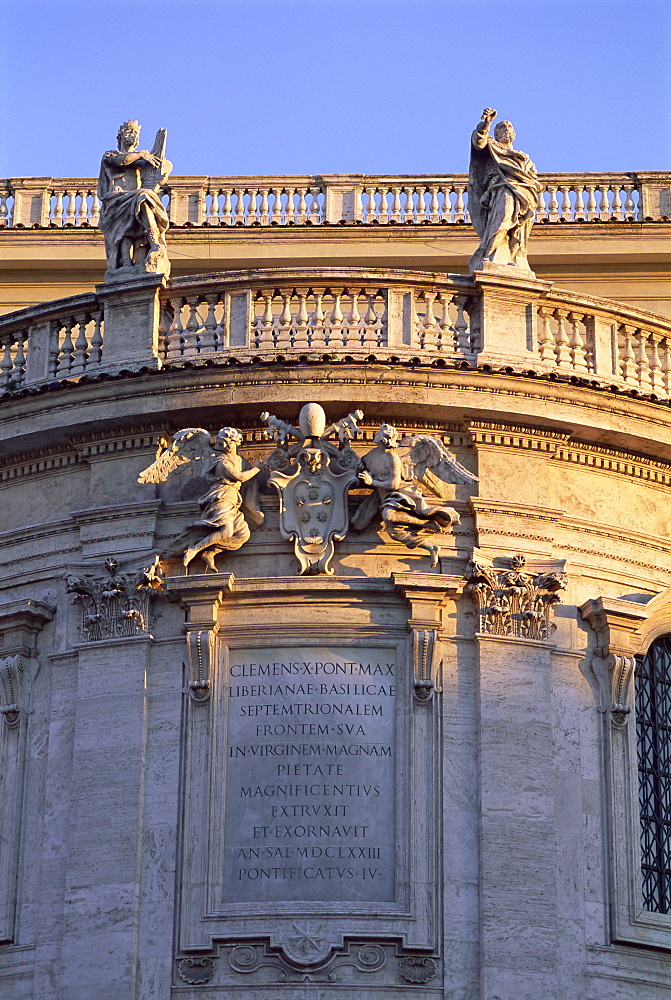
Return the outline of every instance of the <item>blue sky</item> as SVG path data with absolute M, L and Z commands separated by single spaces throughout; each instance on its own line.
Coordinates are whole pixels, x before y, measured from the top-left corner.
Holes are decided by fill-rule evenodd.
M 150 146 L 158 126 L 169 128 L 168 152 L 176 174 L 450 173 L 467 171 L 469 134 L 487 105 L 514 122 L 518 135 L 516 145 L 531 155 L 541 171 L 671 169 L 671 0 L 161 0 L 23 0 L 5 7 L 0 112 L 4 141 L 0 159 L 0 176 L 89 176 L 97 173 L 101 153 L 114 145 L 118 124 L 130 116 L 144 125 L 142 146 Z

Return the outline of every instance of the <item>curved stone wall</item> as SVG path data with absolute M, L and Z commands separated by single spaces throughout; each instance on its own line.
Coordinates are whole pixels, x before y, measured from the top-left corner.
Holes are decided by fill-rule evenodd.
M 635 748 L 631 658 L 647 640 L 646 622 L 663 620 L 671 567 L 668 533 L 671 484 L 671 420 L 667 403 L 580 379 L 417 363 L 296 359 L 292 363 L 221 364 L 104 375 L 7 395 L 2 402 L 0 614 L 6 669 L 2 750 L 7 783 L 0 870 L 4 944 L 0 944 L 0 973 L 15 998 L 88 998 L 105 982 L 108 997 L 257 997 L 266 987 L 293 1000 L 313 981 L 326 999 L 340 986 L 370 1000 L 412 992 L 434 997 L 612 996 L 613 977 L 622 997 L 658 999 L 668 989 L 671 931 L 660 915 L 642 917 L 637 895 Z M 447 486 L 443 498 L 461 518 L 440 540 L 440 564 L 372 525 L 335 543 L 334 575 L 300 576 L 292 542 L 280 535 L 278 495 L 262 476 L 260 505 L 266 519 L 239 550 L 217 555 L 217 575 L 196 558 L 188 575 L 170 545 L 197 517 L 204 479 L 183 474 L 158 485 L 137 482 L 163 438 L 185 427 L 242 429 L 242 454 L 252 462 L 272 452 L 260 414 L 267 410 L 292 425 L 306 402 L 321 403 L 329 421 L 363 410 L 355 452 L 369 452 L 379 423 L 439 438 L 478 483 Z M 233 750 L 259 734 L 236 712 L 235 689 L 266 725 L 265 706 L 285 701 L 232 683 L 254 662 L 254 649 L 269 662 L 374 662 L 393 656 L 395 689 L 370 696 L 384 722 L 394 697 L 395 725 L 352 719 L 395 750 L 394 772 L 359 759 L 342 774 L 352 788 L 379 786 L 381 802 L 361 808 L 348 798 L 351 830 L 341 842 L 369 851 L 348 888 L 303 888 L 308 876 L 275 875 L 272 890 L 263 886 L 262 865 L 225 854 L 249 818 L 239 811 L 246 770 L 233 770 Z M 375 844 L 366 840 L 366 813 L 380 817 Z M 274 804 L 257 809 L 254 830 L 266 829 Z M 304 704 L 344 708 L 313 690 Z M 286 841 L 271 840 L 284 873 Z M 348 498 L 352 514 L 367 492 L 363 486 Z M 329 804 L 294 794 L 293 806 Z M 250 831 L 242 852 L 265 840 Z

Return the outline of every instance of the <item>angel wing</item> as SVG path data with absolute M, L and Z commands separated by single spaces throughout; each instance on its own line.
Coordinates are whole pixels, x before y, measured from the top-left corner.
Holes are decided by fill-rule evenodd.
M 469 485 L 477 482 L 478 478 L 459 463 L 452 454 L 438 438 L 427 435 L 415 435 L 410 437 L 404 437 L 400 443 L 404 480 L 422 483 L 439 496 L 445 498 L 444 484 Z
M 211 438 L 210 432 L 201 428 L 188 428 L 177 431 L 169 444 L 166 439 L 160 444 L 155 462 L 138 475 L 138 483 L 163 483 L 173 471 L 187 463 L 191 463 L 190 471 L 196 476 L 204 475 L 215 456 L 214 452 L 210 444 Z

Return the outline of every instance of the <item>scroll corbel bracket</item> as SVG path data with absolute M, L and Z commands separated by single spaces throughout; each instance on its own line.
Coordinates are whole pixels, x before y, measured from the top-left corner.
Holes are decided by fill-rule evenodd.
M 187 635 L 187 643 L 190 671 L 190 678 L 188 684 L 188 691 L 192 701 L 198 704 L 206 703 L 211 695 L 211 671 L 213 660 L 216 635 L 212 629 L 188 631 Z
M 630 692 L 631 682 L 635 667 L 635 657 L 616 654 L 604 655 L 597 653 L 591 657 L 591 673 L 596 682 L 595 686 L 588 677 L 598 699 L 598 708 L 602 714 L 608 713 L 614 728 L 624 728 L 632 709 L 630 702 Z
M 435 676 L 434 663 L 437 635 L 437 629 L 424 629 L 412 628 L 413 669 L 413 696 L 418 703 L 425 704 L 433 699 L 435 688 L 433 677 Z
M 610 711 L 612 724 L 617 728 L 622 728 L 626 725 L 628 716 L 631 712 L 631 706 L 629 702 L 630 687 L 635 667 L 635 657 L 611 654 L 605 662 L 611 678 L 610 690 L 611 688 Z
M 3 658 L 0 662 L 0 688 L 2 692 L 2 705 L 0 705 L 0 714 L 4 719 L 6 726 L 11 729 L 16 728 L 19 724 L 23 707 L 23 684 L 25 665 L 25 658 L 17 654 Z

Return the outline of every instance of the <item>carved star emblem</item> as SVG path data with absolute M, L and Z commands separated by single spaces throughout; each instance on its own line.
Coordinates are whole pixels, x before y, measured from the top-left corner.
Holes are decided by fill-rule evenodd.
M 319 934 L 322 925 L 319 923 L 313 931 L 306 927 L 301 927 L 295 923 L 292 924 L 295 934 L 288 938 L 288 942 L 295 953 L 307 957 L 313 952 L 320 952 L 325 938 Z

